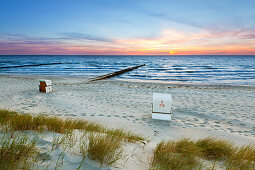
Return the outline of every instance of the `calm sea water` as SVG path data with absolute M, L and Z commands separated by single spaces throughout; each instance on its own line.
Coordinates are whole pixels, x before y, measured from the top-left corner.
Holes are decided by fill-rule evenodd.
M 30 75 L 50 75 L 59 76 L 63 75 L 68 76 L 81 76 L 92 77 L 101 75 L 120 70 L 129 67 L 142 64 L 147 64 L 145 66 L 114 78 L 115 79 L 121 79 L 130 80 L 166 82 L 175 83 L 209 84 L 250 85 L 255 86 L 255 56 L 194 56 L 117 56 L 52 56 L 43 55 L 39 56 L 0 56 L 0 75 L 1 74 Z M 56 63 L 60 62 L 62 64 L 52 65 L 47 65 L 27 67 L 9 68 L 1 68 L 2 67 L 26 65 L 37 64 Z

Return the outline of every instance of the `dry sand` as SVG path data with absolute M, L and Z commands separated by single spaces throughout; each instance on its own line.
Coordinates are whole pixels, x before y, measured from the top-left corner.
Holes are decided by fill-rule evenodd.
M 85 78 L 63 77 L 10 76 L 0 75 L 0 108 L 4 108 L 18 111 L 22 113 L 26 113 L 39 114 L 43 113 L 50 115 L 95 121 L 110 127 L 125 128 L 134 132 L 150 138 L 151 142 L 145 148 L 140 146 L 126 146 L 126 152 L 132 151 L 136 148 L 135 154 L 137 158 L 131 158 L 123 165 L 118 168 L 123 169 L 137 169 L 146 168 L 152 148 L 161 140 L 176 139 L 187 137 L 194 139 L 210 136 L 217 137 L 233 141 L 236 145 L 251 144 L 255 144 L 255 87 L 239 86 L 240 87 L 228 86 L 185 85 L 171 84 L 164 84 L 137 82 L 128 82 L 113 80 L 109 80 L 90 82 Z M 152 96 L 153 92 L 171 93 L 173 100 L 173 114 L 171 122 L 154 120 L 150 119 L 152 108 Z M 38 91 L 39 79 L 52 79 L 54 92 L 45 94 Z M 98 166 L 93 163 L 87 162 L 92 170 Z M 72 157 L 66 161 L 73 165 L 70 160 L 75 159 Z M 69 169 L 67 166 L 62 169 Z

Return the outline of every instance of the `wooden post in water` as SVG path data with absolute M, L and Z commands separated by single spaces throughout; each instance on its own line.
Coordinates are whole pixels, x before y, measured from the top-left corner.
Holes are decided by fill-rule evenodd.
M 47 65 L 51 65 L 62 64 L 64 63 L 44 63 L 46 64 L 42 63 L 44 64 L 38 64 L 24 65 L 14 66 L 10 66 L 0 67 L 0 69 L 13 68 L 26 67 L 38 66 Z
M 94 81 L 106 79 L 116 76 L 120 75 L 133 70 L 143 66 L 145 66 L 145 64 L 141 64 L 143 65 L 140 65 L 128 68 L 115 72 L 111 73 L 101 76 L 96 77 L 91 80 L 92 81 Z

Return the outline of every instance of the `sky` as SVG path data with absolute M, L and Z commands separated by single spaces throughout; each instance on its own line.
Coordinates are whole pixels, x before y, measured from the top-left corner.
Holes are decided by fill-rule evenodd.
M 255 55 L 255 0 L 123 0 L 17 0 L 0 0 L 0 55 L 112 55 Z

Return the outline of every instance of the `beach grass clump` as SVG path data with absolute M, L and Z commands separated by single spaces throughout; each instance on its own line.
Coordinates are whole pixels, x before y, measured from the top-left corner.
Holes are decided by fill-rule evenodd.
M 152 158 L 150 164 L 150 169 L 166 170 L 173 169 L 179 170 L 190 169 L 196 168 L 200 166 L 200 163 L 198 159 L 192 154 L 192 150 L 187 148 L 189 147 L 187 146 L 192 146 L 193 148 L 193 143 L 190 143 L 190 141 L 186 139 L 184 139 L 176 142 L 174 141 L 165 142 L 163 141 L 158 144 L 155 149 L 154 149 Z M 186 143 L 187 145 L 184 144 Z
M 122 129 L 107 129 L 106 132 L 108 135 L 117 136 L 123 139 L 125 139 L 129 142 L 140 142 L 144 143 L 145 140 L 146 142 L 146 139 L 140 135 L 135 134 L 129 131 Z
M 88 157 L 93 160 L 100 162 L 101 166 L 104 164 L 109 166 L 115 163 L 122 158 L 123 154 L 123 151 L 122 146 L 123 142 L 119 137 L 110 135 L 106 135 L 97 133 L 92 133 L 88 135 L 89 142 L 87 151 L 88 153 Z
M 226 161 L 225 160 L 226 169 L 255 169 L 255 146 L 253 145 L 246 145 L 248 146 L 243 146 L 235 149 L 234 153 L 230 155 Z
M 5 125 L 7 121 L 8 122 L 12 116 L 18 114 L 17 112 L 8 110 L 6 109 L 0 109 L 0 125 Z
M 214 162 L 214 163 L 218 162 L 220 166 L 225 166 L 225 168 L 230 170 L 241 169 L 255 169 L 255 146 L 251 145 L 243 146 L 240 147 L 234 146 L 230 141 L 209 137 L 195 141 L 186 138 L 175 141 L 169 141 L 167 142 L 163 141 L 158 144 L 154 150 L 152 158 L 150 164 L 150 169 L 191 169 L 202 166 L 202 164 L 198 162 L 203 162 L 203 160 L 209 160 Z
M 99 124 L 94 122 L 90 122 L 86 121 L 86 123 L 83 129 L 84 130 L 88 131 L 89 132 L 97 132 L 104 133 L 106 130 L 106 128 Z
M 1 169 L 28 169 L 32 167 L 35 162 L 36 161 L 32 159 L 37 152 L 37 149 L 35 145 L 37 140 L 37 138 L 35 138 L 31 140 L 29 140 L 28 136 L 19 136 L 15 135 L 13 136 L 5 134 L 4 133 L 0 140 L 0 165 Z
M 50 117 L 47 116 L 44 124 L 47 129 L 46 130 L 55 132 L 60 133 L 65 133 L 70 129 L 65 129 L 64 126 L 65 128 L 64 124 L 65 126 L 65 121 L 57 117 L 52 117 L 48 116 Z
M 46 130 L 55 132 L 60 133 L 68 133 L 75 129 L 89 131 L 87 132 L 92 132 L 105 133 L 114 136 L 118 136 L 123 140 L 125 140 L 129 142 L 142 142 L 146 140 L 145 138 L 140 135 L 135 134 L 129 131 L 127 131 L 123 129 L 115 129 L 107 128 L 97 123 L 84 120 L 66 119 L 62 119 L 58 117 L 42 115 L 33 116 L 30 114 L 20 114 L 17 112 L 15 112 L 3 109 L 0 109 L 0 125 L 6 125 L 10 127 L 10 129 L 23 131 L 24 130 L 34 130 L 41 131 Z
M 10 121 L 10 125 L 11 129 L 16 130 L 21 130 L 19 131 L 26 130 L 34 130 L 33 123 L 33 117 L 31 115 L 27 114 L 19 115 L 21 114 L 15 114 L 17 115 L 13 115 L 11 120 Z
M 235 148 L 234 148 L 233 144 L 226 140 L 218 139 L 210 137 L 208 137 L 206 138 L 197 140 L 195 144 L 198 148 L 201 153 L 201 155 L 207 159 L 213 159 L 220 160 L 225 159 L 231 156 L 231 154 L 233 154 Z
M 169 151 L 177 153 L 189 154 L 189 155 L 193 154 L 194 155 L 199 155 L 199 149 L 196 147 L 195 142 L 187 138 L 185 138 L 175 141 L 168 142 L 167 145 L 168 151 Z

